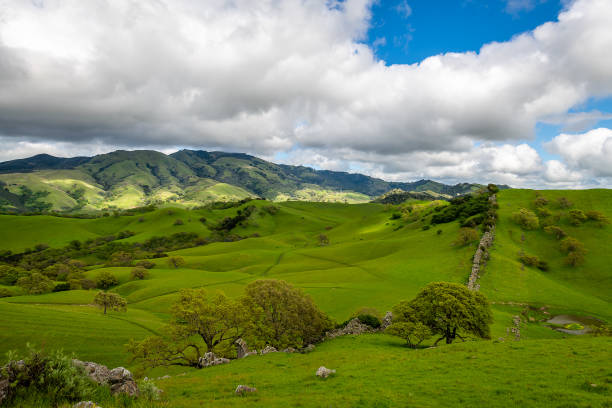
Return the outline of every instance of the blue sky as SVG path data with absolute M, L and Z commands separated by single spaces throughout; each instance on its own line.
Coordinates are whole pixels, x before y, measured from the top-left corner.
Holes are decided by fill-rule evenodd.
M 515 35 L 531 30 L 548 21 L 555 21 L 563 6 L 560 0 L 532 0 L 518 1 L 522 5 L 531 7 L 508 10 L 508 1 L 502 0 L 381 0 L 372 6 L 372 25 L 368 32 L 367 42 L 376 51 L 376 55 L 388 64 L 408 64 L 418 62 L 430 56 L 450 52 L 478 51 L 482 45 L 495 41 L 508 41 Z

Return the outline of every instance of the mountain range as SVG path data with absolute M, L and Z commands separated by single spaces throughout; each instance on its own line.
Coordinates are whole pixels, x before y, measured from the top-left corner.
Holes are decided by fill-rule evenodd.
M 393 190 L 424 193 L 418 197 L 449 198 L 477 190 L 481 185 L 466 183 L 448 185 L 429 180 L 410 182 L 390 182 L 360 174 L 315 169 L 303 166 L 277 164 L 243 153 L 210 152 L 198 150 L 182 150 L 169 155 L 150 150 L 130 151 L 119 150 L 110 153 L 87 157 L 60 158 L 45 154 L 0 163 L 0 209 L 7 211 L 89 211 L 107 209 L 122 209 L 153 204 L 173 204 L 196 206 L 209 202 L 238 200 L 248 197 L 259 197 L 275 201 L 293 200 L 346 202 L 351 203 L 367 202 Z

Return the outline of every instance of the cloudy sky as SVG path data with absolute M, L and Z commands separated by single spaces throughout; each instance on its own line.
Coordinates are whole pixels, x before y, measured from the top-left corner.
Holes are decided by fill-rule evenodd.
M 612 0 L 344 0 L 0 0 L 0 160 L 20 158 L 43 152 L 61 156 L 90 155 L 118 149 L 154 148 L 168 153 L 183 148 L 248 152 L 274 161 L 370 174 L 390 180 L 409 181 L 425 177 L 449 183 L 462 181 L 507 183 L 513 186 L 560 188 L 612 187 Z

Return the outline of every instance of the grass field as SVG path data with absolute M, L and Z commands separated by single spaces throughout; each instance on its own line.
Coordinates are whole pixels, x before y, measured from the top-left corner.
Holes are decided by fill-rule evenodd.
M 105 269 L 115 274 L 121 282 L 113 290 L 128 299 L 128 312 L 104 315 L 90 304 L 96 291 L 74 291 L 0 299 L 0 352 L 24 348 L 26 341 L 75 353 L 82 359 L 131 367 L 124 345 L 132 338 L 139 339 L 161 330 L 180 288 L 203 287 L 232 296 L 240 295 L 247 284 L 259 278 L 283 279 L 308 292 L 323 311 L 342 322 L 360 307 L 375 307 L 384 313 L 401 300 L 412 298 L 420 288 L 433 281 L 467 282 L 475 246 L 453 246 L 460 224 L 454 222 L 423 230 L 421 220 L 391 219 L 394 209 L 378 204 L 355 204 L 296 202 L 273 203 L 278 212 L 256 211 L 246 224 L 231 232 L 250 238 L 234 242 L 219 242 L 169 253 L 185 258 L 185 267 L 171 269 L 164 258 L 157 259 L 148 280 L 130 281 L 130 267 L 96 268 L 86 273 L 91 279 Z M 311 355 L 275 355 L 245 359 L 225 366 L 196 371 L 160 382 L 172 407 L 203 406 L 463 406 L 610 406 L 610 340 L 587 337 L 570 339 L 538 322 L 521 322 L 522 342 L 474 342 L 414 351 L 401 347 L 401 340 L 382 335 L 343 338 L 324 343 Z M 566 223 L 563 210 L 551 206 L 568 234 L 581 240 L 589 252 L 585 264 L 576 268 L 564 265 L 558 242 L 544 231 L 523 231 L 512 219 L 512 213 L 523 207 L 530 209 L 536 192 L 524 190 L 510 190 L 499 193 L 499 217 L 495 244 L 480 283 L 481 289 L 493 302 L 492 338 L 505 337 L 513 316 L 521 313 L 525 304 L 548 307 L 549 312 L 593 316 L 608 322 L 612 321 L 612 256 L 609 247 L 612 226 L 600 228 L 588 222 L 577 228 Z M 223 210 L 164 208 L 145 214 L 84 220 L 37 216 L 0 216 L 0 225 L 14 233 L 0 236 L 0 248 L 16 251 L 42 243 L 60 247 L 75 239 L 84 239 L 130 230 L 136 234 L 126 240 L 137 243 L 151 237 L 186 231 L 208 236 L 213 225 L 226 216 L 236 215 L 237 207 Z M 599 210 L 612 219 L 612 192 L 606 190 L 541 192 L 552 201 L 563 195 L 573 202 L 574 208 Z M 520 250 L 539 256 L 551 265 L 547 273 L 531 267 L 522 268 L 517 255 Z M 232 396 L 232 390 L 241 383 L 257 386 L 262 392 L 244 399 Z M 339 369 L 337 377 L 318 382 L 313 373 L 320 364 Z M 264 200 L 248 203 L 262 208 L 273 204 Z M 320 245 L 320 234 L 328 236 L 328 245 Z M 415 203 L 426 212 L 430 203 Z M 174 225 L 177 218 L 185 224 Z

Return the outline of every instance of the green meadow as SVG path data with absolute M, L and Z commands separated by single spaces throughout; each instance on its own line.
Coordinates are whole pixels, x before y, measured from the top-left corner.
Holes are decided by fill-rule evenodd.
M 557 206 L 557 198 L 566 197 L 575 209 L 600 211 L 612 220 L 612 190 L 540 191 L 561 228 L 584 243 L 587 252 L 584 263 L 576 267 L 567 266 L 557 240 L 540 229 L 525 232 L 511 217 L 521 208 L 533 209 L 535 190 L 504 190 L 498 194 L 499 211 L 495 242 L 480 281 L 481 290 L 493 304 L 492 341 L 472 341 L 416 350 L 405 348 L 401 339 L 385 335 L 349 336 L 322 343 L 313 353 L 258 356 L 207 369 L 168 369 L 173 376 L 157 383 L 165 392 L 160 406 L 177 407 L 206 406 L 348 406 L 409 407 L 466 406 L 506 407 L 511 406 L 612 407 L 612 342 L 609 337 L 574 336 L 554 331 L 538 319 L 521 321 L 521 341 L 514 342 L 507 334 L 513 318 L 531 308 L 544 308 L 548 313 L 594 317 L 608 324 L 612 322 L 612 227 L 587 222 L 575 227 L 567 221 L 567 209 Z M 204 288 L 239 297 L 247 284 L 261 278 L 284 280 L 310 294 L 318 306 L 340 323 L 361 307 L 373 307 L 384 313 L 400 301 L 413 298 L 420 289 L 432 281 L 467 282 L 476 245 L 454 246 L 460 227 L 458 221 L 425 227 L 439 202 L 411 202 L 401 207 L 371 203 L 357 204 L 288 201 L 276 203 L 260 200 L 247 203 L 259 209 L 231 233 L 247 238 L 231 242 L 217 242 L 167 253 L 184 258 L 186 264 L 176 269 L 168 265 L 166 258 L 153 259 L 155 266 L 146 280 L 130 280 L 131 267 L 91 266 L 85 276 L 92 279 L 103 270 L 116 274 L 120 284 L 111 289 L 128 300 L 127 313 L 112 312 L 105 315 L 91 304 L 97 290 L 81 290 L 0 298 L 0 353 L 25 349 L 26 343 L 76 354 L 80 359 L 135 369 L 139 375 L 164 376 L 163 368 L 144 373 L 132 364 L 124 346 L 131 339 L 141 339 L 161 331 L 168 319 L 169 310 L 181 288 Z M 154 236 L 166 236 L 178 232 L 193 232 L 205 238 L 222 218 L 235 215 L 240 208 L 208 209 L 164 208 L 141 214 L 82 219 L 41 216 L 0 215 L 0 249 L 18 252 L 42 243 L 54 247 L 129 230 L 135 232 L 126 242 L 142 242 Z M 550 268 L 546 271 L 520 264 L 520 251 L 545 259 Z M 320 364 L 338 370 L 336 376 L 321 381 L 313 375 Z M 243 398 L 232 394 L 238 384 L 254 385 L 261 391 Z M 410 204 L 411 216 L 392 215 Z M 274 204 L 276 211 L 264 210 Z

